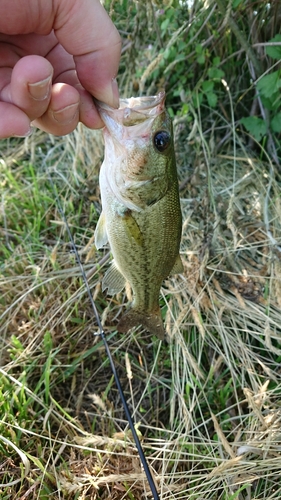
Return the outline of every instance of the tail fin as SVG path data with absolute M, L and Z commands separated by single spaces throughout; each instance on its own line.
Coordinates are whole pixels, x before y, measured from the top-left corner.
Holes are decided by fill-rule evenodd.
M 146 329 L 152 334 L 156 335 L 162 340 L 164 339 L 166 334 L 163 323 L 160 311 L 160 307 L 158 312 L 149 314 L 142 313 L 133 309 L 132 309 L 122 316 L 119 322 L 117 327 L 118 331 L 122 333 L 126 333 L 134 327 L 141 325 Z

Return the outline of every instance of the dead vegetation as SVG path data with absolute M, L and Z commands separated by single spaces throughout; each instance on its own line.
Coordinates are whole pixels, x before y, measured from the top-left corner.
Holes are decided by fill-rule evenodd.
M 257 498 L 274 497 L 279 490 L 280 458 L 280 293 L 280 224 L 279 187 L 274 177 L 270 176 L 263 162 L 241 150 L 235 158 L 229 154 L 197 158 L 198 166 L 185 182 L 186 171 L 183 164 L 179 170 L 184 221 L 181 253 L 184 261 L 184 273 L 165 282 L 161 300 L 166 313 L 166 324 L 170 341 L 166 346 L 138 331 L 126 337 L 117 334 L 115 328 L 117 317 L 127 301 L 126 296 L 108 299 L 100 294 L 100 280 L 109 257 L 94 252 L 91 244 L 85 249 L 93 231 L 87 223 L 80 229 L 76 219 L 86 218 L 87 202 L 78 217 L 71 210 L 69 216 L 80 250 L 94 295 L 107 329 L 110 346 L 126 396 L 142 437 L 142 443 L 162 499 L 169 498 L 224 498 L 244 487 L 238 498 Z M 57 499 L 150 498 L 149 489 L 128 428 L 100 338 L 94 335 L 96 327 L 80 276 L 55 205 L 51 203 L 47 220 L 52 222 L 56 236 L 49 234 L 38 251 L 29 238 L 17 245 L 5 263 L 1 279 L 2 303 L 1 317 L 2 349 L 2 375 L 13 417 L 5 411 L 2 418 L 6 439 L 13 443 L 14 433 L 21 432 L 16 441 L 29 463 L 28 472 L 18 491 L 18 498 L 45 498 L 41 491 L 51 491 Z M 68 189 L 73 201 L 85 187 L 72 187 L 72 177 L 81 178 L 81 173 L 73 174 L 79 162 L 75 155 L 77 144 L 94 144 L 95 139 L 84 139 L 90 133 L 82 129 L 69 139 L 70 146 L 59 140 L 56 160 L 49 154 L 49 161 L 55 171 L 56 163 L 69 178 L 65 187 L 58 181 L 61 190 Z M 16 454 L 9 463 L 8 454 L 2 465 L 4 482 L 9 483 L 22 472 L 22 458 Z M 29 192 L 35 187 L 25 179 Z M 94 189 L 90 195 L 95 200 L 98 193 Z M 83 165 L 87 165 L 87 150 L 87 145 Z M 13 451 L 6 442 L 6 453 Z M 16 490 L 4 487 L 3 493 Z
M 123 410 L 101 339 L 95 335 L 97 327 L 46 173 L 51 173 L 87 274 L 99 312 L 105 325 L 111 352 L 161 500 L 249 500 L 276 499 L 280 497 L 281 449 L 280 365 L 281 357 L 281 226 L 280 181 L 278 169 L 266 149 L 250 148 L 239 127 L 231 121 L 223 120 L 223 128 L 209 127 L 214 111 L 204 118 L 199 110 L 192 107 L 192 120 L 175 117 L 175 139 L 184 224 L 181 251 L 185 272 L 166 281 L 161 292 L 161 303 L 170 342 L 162 343 L 139 329 L 126 336 L 116 333 L 117 319 L 125 307 L 131 290 L 112 299 L 103 295 L 99 286 L 109 261 L 109 254 L 95 251 L 92 238 L 99 211 L 98 169 L 103 155 L 102 137 L 81 127 L 67 138 L 55 139 L 38 132 L 24 141 L 5 142 L 1 146 L 0 180 L 2 189 L 0 235 L 0 360 L 0 498 L 25 500 L 53 498 L 57 500 L 140 500 L 152 498 Z M 131 91 L 132 81 L 123 76 L 123 88 Z M 139 11 L 136 38 L 143 23 L 143 12 Z M 133 62 L 134 46 L 125 45 Z M 157 88 L 159 81 L 156 75 L 150 84 Z M 228 114 L 227 100 L 220 104 Z M 149 3 L 148 16 L 154 5 Z

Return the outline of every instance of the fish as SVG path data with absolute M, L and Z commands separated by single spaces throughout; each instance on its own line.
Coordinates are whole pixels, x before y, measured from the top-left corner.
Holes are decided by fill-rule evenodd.
M 95 245 L 98 250 L 109 243 L 113 261 L 102 279 L 102 290 L 111 295 L 119 293 L 129 283 L 133 293 L 133 298 L 130 308 L 120 319 L 116 329 L 123 334 L 140 325 L 150 333 L 164 339 L 166 335 L 159 303 L 159 296 L 163 280 L 172 274 L 182 273 L 183 267 L 179 251 L 182 231 L 182 220 L 173 137 L 172 122 L 165 107 L 165 92 L 163 91 L 154 96 L 120 99 L 120 106 L 117 110 L 97 101 L 97 108 L 105 125 L 103 132 L 105 147 L 104 160 L 101 167 L 99 177 L 102 211 L 95 230 Z

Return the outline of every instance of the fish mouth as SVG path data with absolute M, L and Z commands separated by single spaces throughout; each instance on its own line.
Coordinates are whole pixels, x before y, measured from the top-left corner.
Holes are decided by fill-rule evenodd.
M 155 119 L 160 115 L 166 113 L 165 108 L 165 92 L 161 92 L 155 96 L 120 99 L 120 106 L 117 110 L 104 103 L 96 102 L 97 109 L 105 125 L 103 132 L 105 144 L 105 155 L 100 177 L 108 189 L 121 204 L 131 210 L 138 211 L 144 208 L 144 204 L 137 194 L 133 196 L 136 191 L 144 188 L 146 184 L 155 184 L 154 176 L 150 175 L 146 165 L 147 161 L 147 153 L 151 145 L 152 126 Z
M 120 104 L 119 109 L 125 109 L 127 108 L 147 114 L 150 116 L 152 114 L 159 114 L 159 111 L 162 112 L 162 108 L 160 111 L 158 108 L 160 106 L 164 106 L 165 96 L 165 92 L 161 90 L 157 95 L 153 96 L 135 97 L 124 99 L 120 99 Z
M 114 109 L 106 104 L 99 101 L 95 101 L 96 106 L 101 117 L 109 131 L 113 131 L 113 129 L 119 126 L 128 127 L 132 127 L 144 122 L 149 121 L 162 113 L 165 108 L 165 92 L 161 91 L 156 96 L 133 97 L 124 99 L 120 99 L 120 105 L 118 109 Z

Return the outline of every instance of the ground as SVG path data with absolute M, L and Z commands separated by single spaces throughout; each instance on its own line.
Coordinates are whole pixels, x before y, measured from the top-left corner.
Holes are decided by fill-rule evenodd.
M 124 412 L 97 325 L 58 205 L 59 199 L 77 247 L 105 330 L 108 343 L 136 428 L 161 500 L 235 500 L 278 499 L 281 495 L 280 477 L 281 423 L 281 213 L 279 168 L 264 146 L 255 147 L 238 122 L 228 119 L 210 126 L 210 118 L 227 112 L 224 103 L 203 118 L 204 106 L 197 108 L 190 104 L 189 112 L 174 116 L 175 145 L 183 219 L 181 254 L 184 265 L 184 273 L 169 278 L 163 284 L 160 300 L 169 340 L 165 343 L 138 329 L 125 336 L 116 332 L 116 323 L 130 298 L 131 290 L 109 298 L 101 290 L 101 280 L 110 262 L 109 250 L 95 251 L 93 235 L 100 211 L 98 174 L 103 155 L 102 133 L 87 130 L 81 126 L 66 138 L 54 138 L 38 131 L 28 138 L 1 142 L 0 180 L 1 190 L 0 233 L 0 354 L 0 495 L 2 499 L 47 499 L 51 495 L 56 500 L 147 499 L 152 498 Z M 150 82 L 156 89 L 165 69 Z M 120 77 L 123 93 L 130 91 Z M 172 113 L 178 108 L 171 106 L 168 92 L 167 101 Z

